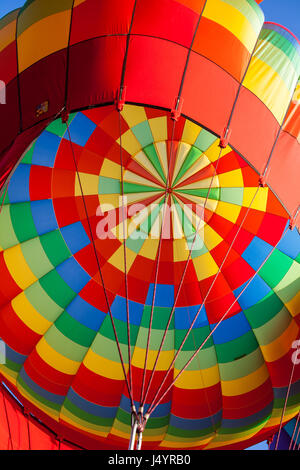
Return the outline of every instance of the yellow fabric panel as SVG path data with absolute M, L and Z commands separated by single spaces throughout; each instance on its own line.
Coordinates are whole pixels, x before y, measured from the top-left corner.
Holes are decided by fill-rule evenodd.
M 223 201 L 219 201 L 215 212 L 227 220 L 229 220 L 234 223 L 236 222 L 240 213 L 241 207 L 237 205 L 228 203 Z
M 201 371 L 195 371 L 185 370 L 177 380 L 176 378 L 176 387 L 184 389 L 198 389 L 210 387 L 217 384 L 220 380 L 219 371 L 218 365 L 217 364 L 212 367 L 205 369 L 201 369 Z M 181 370 L 174 369 L 174 379 Z
M 36 346 L 36 350 L 42 359 L 48 364 L 55 369 L 65 374 L 74 375 L 76 374 L 81 363 L 82 362 L 74 361 L 64 356 L 55 350 L 49 345 L 43 336 Z
M 53 15 L 49 16 L 33 24 L 18 37 L 18 46 L 19 72 L 23 71 L 41 59 L 48 56 L 53 53 L 67 47 L 69 38 L 69 28 L 71 15 L 71 11 L 64 11 Z M 54 30 L 56 34 L 52 34 Z M 36 47 L 32 47 L 33 43 Z
M 159 240 L 157 239 L 146 238 L 141 249 L 140 248 L 139 254 L 140 256 L 144 256 L 146 258 L 153 260 L 156 258 L 156 254 L 158 249 Z
M 122 148 L 124 148 L 130 155 L 134 155 L 141 150 L 141 146 L 139 142 L 131 130 L 130 128 L 129 130 L 122 134 L 121 139 L 122 143 Z M 117 138 L 117 143 L 120 144 L 120 137 L 118 140 Z
M 165 116 L 161 116 L 163 117 L 153 118 L 149 119 L 148 123 L 150 127 L 154 141 L 155 142 L 164 141 L 168 139 L 167 121 L 167 117 Z
M 168 369 L 174 357 L 174 350 L 167 351 L 161 351 L 156 367 L 156 370 L 165 371 Z M 144 367 L 145 359 L 145 354 L 146 350 L 139 347 L 135 346 L 133 355 L 132 360 L 132 365 L 141 369 L 145 368 Z M 147 370 L 152 370 L 154 367 L 155 361 L 158 355 L 158 351 L 149 350 L 148 355 L 147 366 Z
M 234 396 L 248 393 L 261 385 L 267 380 L 269 376 L 267 367 L 266 367 L 265 362 L 261 367 L 250 374 L 240 378 L 233 380 L 226 381 L 222 381 L 222 389 L 223 395 L 228 396 Z
M 228 30 L 240 40 L 248 50 L 251 53 L 255 45 L 257 38 L 257 32 L 253 28 L 252 24 L 248 20 L 242 13 L 235 8 L 221 0 L 216 0 L 212 1 L 208 1 L 204 10 L 203 16 L 219 24 Z
M 32 272 L 27 263 L 24 257 L 21 249 L 21 245 L 17 245 L 13 247 L 8 249 L 4 253 L 4 258 L 7 267 L 15 283 L 23 290 L 24 290 L 32 284 L 37 281 L 36 277 Z
M 264 357 L 265 361 L 270 362 L 276 361 L 285 355 L 290 351 L 292 342 L 296 340 L 299 332 L 299 328 L 294 321 L 291 321 L 289 325 L 279 337 L 268 345 L 261 345 L 260 347 Z
M 83 194 L 87 196 L 91 195 L 95 195 L 98 194 L 98 189 L 99 177 L 96 175 L 94 175 L 86 173 L 79 173 L 79 178 L 76 174 L 75 183 L 75 196 L 81 196 L 81 189 L 80 184 L 81 183 Z M 79 184 L 79 179 L 80 177 L 80 182 Z
M 187 155 L 191 148 L 190 144 L 188 144 L 184 142 L 180 142 L 178 148 L 177 152 L 173 175 L 173 181 L 174 181 L 183 164 L 185 160 Z
M 300 290 L 290 301 L 285 304 L 286 307 L 292 315 L 292 316 L 296 316 L 299 314 L 300 296 Z
M 211 254 L 209 252 L 202 255 L 193 259 L 193 263 L 196 271 L 198 281 L 200 281 L 209 277 L 217 273 L 218 270 L 218 266 L 214 260 Z
M 147 116 L 144 108 L 140 106 L 127 105 L 126 104 L 121 112 L 122 116 L 127 123 L 129 127 L 132 127 L 142 122 L 147 120 Z
M 83 363 L 88 369 L 97 374 L 103 377 L 110 378 L 110 379 L 124 381 L 124 376 L 122 366 L 120 362 L 115 362 L 100 356 L 91 349 L 89 349 L 84 359 Z M 128 365 L 129 364 L 125 364 L 125 370 L 127 373 Z
M 5 28 L 0 29 L 0 52 L 2 51 L 10 44 L 15 40 L 16 30 L 16 20 L 3 27 Z
M 39 335 L 43 335 L 48 329 L 52 323 L 42 316 L 32 305 L 28 300 L 24 292 L 23 292 L 13 299 L 11 303 L 14 310 L 17 315 L 22 321 L 25 325 Z
M 270 110 L 279 123 L 280 125 L 282 123 L 286 112 L 286 110 L 291 98 L 291 94 L 282 78 L 267 64 L 258 58 L 253 56 L 244 81 L 244 86 L 254 93 Z
M 249 207 L 251 203 L 251 209 L 253 209 L 265 212 L 266 210 L 268 198 L 268 192 L 269 190 L 266 186 L 265 188 L 261 187 L 259 188 L 258 192 L 257 192 L 257 188 L 245 187 L 243 193 L 243 204 L 242 202 L 243 207 Z M 255 195 L 256 191 L 257 193 L 256 196 Z
M 224 173 L 218 174 L 219 184 L 220 187 L 226 187 L 231 188 L 240 187 L 244 187 L 244 184 L 243 177 L 241 169 L 237 169 Z
M 173 245 L 173 252 L 174 262 L 182 261 L 187 260 L 187 259 L 189 255 L 189 248 L 185 239 L 177 239 L 179 240 L 174 240 Z
M 181 140 L 186 143 L 193 145 L 197 139 L 197 138 L 199 134 L 202 129 L 200 126 L 188 120 L 186 120 Z
M 165 177 L 167 177 L 168 173 L 168 165 L 167 150 L 166 143 L 164 142 L 157 142 L 153 145 L 155 145 L 158 156 L 161 163 L 161 164 Z
M 102 165 L 100 172 L 100 175 L 106 177 L 120 180 L 121 178 L 121 169 L 120 165 L 110 160 L 105 158 Z
M 205 151 L 205 154 L 207 157 L 211 162 L 215 162 L 218 158 L 221 151 L 221 157 L 219 158 L 223 157 L 229 153 L 233 151 L 232 150 L 228 145 L 225 149 L 221 149 L 219 146 L 219 139 L 216 139 L 212 145 Z
M 114 253 L 108 261 L 108 263 L 112 265 L 124 273 L 125 272 L 124 263 L 124 248 L 123 243 Z M 130 269 L 137 255 L 137 254 L 128 248 L 126 246 L 126 260 L 127 274 Z M 122 224 L 121 224 L 117 227 L 117 231 L 121 236 L 123 232 Z
M 223 241 L 222 237 L 209 225 L 205 224 L 204 228 L 204 232 L 203 239 L 205 243 L 205 245 L 208 249 L 210 251 Z

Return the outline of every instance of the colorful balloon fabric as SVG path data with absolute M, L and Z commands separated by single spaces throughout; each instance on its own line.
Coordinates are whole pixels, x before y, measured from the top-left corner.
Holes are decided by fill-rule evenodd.
M 275 435 L 270 444 L 270 450 L 299 450 L 300 443 L 299 430 L 299 419 L 295 418 L 290 421 L 281 429 L 280 433 Z
M 299 313 L 300 243 L 298 224 L 299 107 L 297 82 L 300 74 L 300 46 L 294 37 L 279 27 L 265 23 L 260 7 L 253 0 L 209 0 L 109 1 L 78 0 L 61 2 L 35 0 L 0 21 L 0 62 L 5 59 L 8 103 L 6 119 L 0 107 L 0 124 L 7 129 L 0 151 L 0 166 L 3 188 L 0 204 L 0 336 L 6 347 L 0 370 L 2 380 L 31 413 L 49 426 L 57 435 L 87 449 L 127 449 L 131 430 L 131 405 L 145 401 L 145 411 L 151 411 L 143 435 L 143 449 L 185 449 L 244 448 L 273 434 L 278 429 L 284 408 L 284 423 L 299 411 L 300 371 L 292 362 L 293 345 L 300 335 Z M 38 37 L 41 48 L 31 46 Z M 11 52 L 18 45 L 18 59 Z

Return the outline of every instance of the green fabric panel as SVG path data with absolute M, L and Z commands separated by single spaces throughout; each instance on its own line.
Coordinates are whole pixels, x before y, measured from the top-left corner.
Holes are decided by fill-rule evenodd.
M 63 123 L 61 119 L 56 119 L 51 123 L 47 126 L 46 130 L 60 137 L 62 137 L 65 135 L 66 140 L 69 140 L 67 133 L 66 135 L 67 129 L 67 127 L 65 123 Z M 78 113 L 70 113 L 68 121 L 69 126 L 70 124 L 76 115 Z
M 278 296 L 284 303 L 288 303 L 292 298 L 298 294 L 299 290 L 300 266 L 298 262 L 294 261 L 291 266 L 289 270 L 282 280 L 274 287 L 274 291 Z
M 249 308 L 244 310 L 244 313 L 252 329 L 258 328 L 269 321 L 272 318 L 282 309 L 284 305 L 282 301 L 279 299 L 275 293 L 271 291 L 265 297 L 255 304 Z
M 150 161 L 158 173 L 161 177 L 164 182 L 166 182 L 166 177 L 164 174 L 161 164 L 154 145 L 152 144 L 148 146 L 144 148 L 143 147 L 143 151 Z
M 194 328 L 189 334 L 183 347 L 183 351 L 195 351 L 195 344 L 198 348 L 208 336 L 211 331 L 209 325 L 198 328 Z M 175 329 L 175 349 L 178 350 L 188 330 L 183 330 Z M 211 336 L 203 347 L 205 349 L 212 347 L 214 344 Z
M 124 322 L 114 317 L 114 323 L 116 330 L 119 342 L 127 347 L 128 343 L 127 322 Z M 112 325 L 111 319 L 108 313 L 104 320 L 100 328 L 99 333 L 103 336 L 110 339 L 115 342 L 115 336 Z M 131 323 L 130 328 L 130 341 L 131 345 L 135 345 L 138 332 L 138 326 Z M 99 340 L 98 336 L 97 334 L 95 341 Z M 94 348 L 95 342 L 93 345 L 93 350 Z
M 115 340 L 107 337 L 103 335 L 100 328 L 100 333 L 96 334 L 94 341 L 91 346 L 92 351 L 101 357 L 121 364 L 118 350 L 117 345 Z M 127 344 L 122 344 L 121 346 L 122 356 L 125 363 L 128 363 L 128 357 Z M 123 350 L 126 349 L 126 351 Z
M 76 294 L 64 281 L 55 270 L 50 272 L 39 281 L 41 285 L 45 291 L 60 307 L 65 308 L 69 304 Z
M 238 379 L 250 374 L 254 372 L 261 367 L 264 363 L 264 359 L 261 352 L 259 348 L 243 357 L 232 362 L 224 363 L 220 363 L 219 366 L 220 376 L 222 381 L 229 381 Z
M 213 134 L 204 129 L 202 129 L 197 138 L 193 146 L 196 147 L 203 152 L 205 152 L 217 139 L 217 137 Z
M 205 188 L 200 188 L 198 189 L 176 189 L 176 192 L 200 197 L 205 198 L 208 196 L 209 199 L 218 200 L 219 200 L 220 196 L 220 189 L 218 188 L 211 188 L 210 190 Z M 209 196 L 208 193 L 208 191 L 209 192 Z
M 172 436 L 181 437 L 181 436 L 187 439 L 190 438 L 199 438 L 213 432 L 213 430 L 214 430 L 212 426 L 202 429 L 195 430 L 193 429 L 182 429 L 169 425 L 167 435 L 165 438 L 166 440 L 168 435 Z
M 160 188 L 144 185 L 125 182 L 124 181 L 124 186 L 123 184 L 125 194 L 132 193 L 152 192 L 156 192 L 161 191 Z
M 121 194 L 121 184 L 120 180 L 102 176 L 99 177 L 98 194 Z M 124 187 L 125 185 L 129 183 L 125 183 L 124 182 Z
M 296 49 L 289 40 L 279 34 L 278 32 L 267 29 L 262 29 L 259 39 L 268 42 L 274 46 L 282 51 L 290 60 L 298 74 L 299 76 L 300 70 L 300 59 Z M 258 47 L 254 54 L 254 55 L 259 57 L 261 53 L 261 49 Z
M 165 330 L 169 319 L 172 308 L 164 307 L 154 306 L 153 315 L 152 325 L 152 329 Z M 141 327 L 148 328 L 150 323 L 152 304 L 152 296 L 151 299 L 151 305 L 145 305 L 144 308 L 142 317 L 141 322 Z M 169 328 L 170 330 L 174 330 L 175 326 L 175 319 L 173 314 L 171 322 Z
M 140 143 L 142 147 L 145 147 L 153 143 L 153 138 L 151 130 L 148 121 L 144 121 L 132 127 L 131 129 L 137 139 Z
M 30 202 L 21 203 L 15 204 L 10 205 L 10 214 L 12 222 L 16 236 L 21 243 L 25 241 L 38 236 L 37 230 L 36 230 L 32 215 Z
M 25 295 L 34 308 L 45 318 L 50 322 L 54 322 L 57 318 L 62 312 L 63 310 L 54 300 L 50 298 L 41 285 L 39 281 L 29 286 L 25 291 Z
M 226 428 L 224 422 L 222 422 L 222 428 L 221 426 L 218 430 L 219 435 L 233 434 L 237 434 L 245 432 L 247 432 L 247 434 L 251 434 L 251 429 L 255 429 L 256 428 L 263 423 L 267 422 L 269 420 L 270 414 L 268 414 L 263 418 L 259 419 L 252 423 L 244 426 L 234 427 L 235 428 L 230 427 Z
M 53 266 L 58 266 L 64 261 L 68 259 L 71 255 L 71 253 L 66 244 L 59 230 L 55 230 L 55 231 L 47 233 L 41 236 L 40 237 L 40 241 L 43 248 Z
M 206 346 L 209 342 L 203 347 L 191 362 L 186 369 L 187 370 L 199 371 L 203 369 L 214 367 L 217 363 L 217 359 L 215 349 L 213 345 Z M 196 347 L 194 343 L 193 349 L 189 350 L 182 349 L 178 355 L 175 362 L 175 369 L 182 370 L 195 352 L 196 348 L 201 344 L 198 342 Z M 200 372 L 199 373 L 199 378 L 201 378 Z
M 58 317 L 55 323 L 56 328 L 65 336 L 74 342 L 84 347 L 89 347 L 92 343 L 97 332 L 93 330 L 82 324 L 72 317 L 65 311 Z
M 40 242 L 39 238 L 35 238 L 21 244 L 21 250 L 28 265 L 33 273 L 38 279 L 40 278 L 53 269 L 53 265 L 50 263 L 48 258 Z
M 174 181 L 173 185 L 174 187 L 181 178 L 194 163 L 201 157 L 202 153 L 202 151 L 197 148 L 196 146 L 192 147 L 191 148 L 186 156 L 184 161 Z
M 286 274 L 292 265 L 293 261 L 292 259 L 280 251 L 275 249 L 270 257 L 264 265 L 260 270 L 259 275 L 270 287 L 274 288 L 282 279 Z
M 23 164 L 31 164 L 32 162 L 32 158 L 35 146 L 35 141 L 31 146 L 30 148 L 25 154 L 21 162 Z
M 133 251 L 138 254 L 140 251 L 147 237 L 146 233 L 137 229 L 130 236 L 126 241 L 126 246 Z
M 111 428 L 113 424 L 114 420 L 114 418 L 107 418 L 93 415 L 79 408 L 75 405 L 67 398 L 66 398 L 64 402 L 63 408 L 64 408 L 69 411 L 72 415 L 77 417 L 82 420 L 97 426 L 103 427 L 103 429 L 99 429 L 99 431 L 107 432 L 109 430 L 106 428 Z
M 220 344 L 216 344 L 215 347 L 218 359 L 218 364 L 235 361 L 243 356 L 247 355 L 257 349 L 258 344 L 251 330 L 248 331 L 248 332 L 238 338 L 226 343 Z
M 220 190 L 220 194 L 219 198 L 221 201 L 233 204 L 240 206 L 242 206 L 244 193 L 244 188 L 219 188 Z
M 51 326 L 47 331 L 44 336 L 44 338 L 46 341 L 52 348 L 63 356 L 71 360 L 81 363 L 86 353 L 88 348 L 80 345 L 76 343 L 66 336 L 57 328 L 56 329 L 56 324 Z
M 259 327 L 254 330 L 254 332 L 260 345 L 264 346 L 269 344 L 274 341 L 283 334 L 290 325 L 291 321 L 292 321 L 291 316 L 287 309 L 284 306 L 281 311 L 278 313 L 266 323 Z
M 14 246 L 18 245 L 19 241 L 15 233 L 10 214 L 10 206 L 6 205 L 8 206 L 3 206 L 0 219 L 0 245 L 3 249 L 4 250 L 13 246 Z
M 151 329 L 151 333 L 149 347 L 150 351 L 158 351 L 160 347 L 164 333 L 164 330 L 155 329 Z M 148 333 L 149 329 L 141 326 L 138 334 L 137 339 L 136 346 L 146 351 L 146 347 L 148 338 Z M 174 330 L 168 330 L 166 336 L 162 350 L 167 351 L 174 350 Z

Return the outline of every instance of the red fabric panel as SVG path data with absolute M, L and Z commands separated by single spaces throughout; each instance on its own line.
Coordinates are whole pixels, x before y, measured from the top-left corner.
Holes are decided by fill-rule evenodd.
M 243 157 L 247 159 L 250 164 L 256 168 L 259 173 L 263 171 L 279 129 L 279 125 L 273 115 L 257 97 L 247 89 L 242 87 L 240 95 L 236 105 L 232 121 L 230 126 L 231 132 L 230 143 Z
M 191 52 L 190 59 L 182 93 L 183 101 L 183 106 L 182 113 L 187 116 L 191 117 L 196 121 L 200 123 L 214 132 L 221 135 L 228 120 L 238 87 L 238 83 L 229 75 L 216 65 L 198 54 Z
M 132 34 L 142 34 L 165 39 L 169 41 L 173 41 L 186 47 L 190 47 L 197 22 L 199 17 L 197 13 L 174 0 L 138 0 L 133 23 Z
M 266 179 L 267 182 L 275 193 L 278 198 L 282 201 L 292 216 L 299 204 L 300 196 L 299 176 L 300 174 L 300 144 L 296 139 L 286 132 L 282 132 L 279 138 L 272 157 Z M 297 223 L 300 229 L 300 221 L 298 217 Z
M 43 59 L 34 64 L 23 72 L 20 76 L 21 111 L 22 127 L 27 128 L 33 125 L 40 120 L 47 118 L 56 114 L 62 109 L 62 103 L 64 103 L 65 95 L 66 63 L 67 51 L 62 50 Z M 48 112 L 44 113 L 39 117 L 36 115 L 37 107 L 48 100 Z
M 68 85 L 69 94 L 68 105 L 69 109 L 77 109 L 108 102 L 112 102 L 116 98 L 117 92 L 120 86 L 121 75 L 126 46 L 126 36 L 112 36 L 94 39 L 75 45 L 70 48 Z
M 6 104 L 0 104 L 0 114 L 1 144 L 1 150 L 5 149 L 6 150 L 13 141 L 15 137 L 18 133 L 20 124 L 19 115 L 19 108 L 18 89 L 17 78 L 10 83 L 6 87 Z M 1 165 L 0 167 L 0 173 L 2 176 Z M 7 125 L 9 122 L 9 126 Z
M 13 42 L 3 50 L 0 53 L 0 76 L 3 81 L 7 84 L 16 77 L 17 73 L 16 50 L 16 44 L 17 43 Z
M 101 2 L 98 0 L 90 0 L 87 2 L 83 2 L 76 7 L 73 11 L 72 25 L 70 45 L 92 38 L 108 35 L 127 34 L 130 26 L 133 10 L 134 0 L 112 0 Z
M 187 49 L 170 42 L 148 37 L 135 36 L 131 38 L 128 53 L 128 59 L 125 76 L 125 84 L 127 87 L 126 100 L 138 103 L 153 103 L 153 105 L 166 108 L 172 108 L 178 94 L 182 75 L 186 61 L 187 55 Z
M 203 17 L 200 22 L 193 46 L 193 50 L 206 57 L 221 67 L 233 76 L 236 80 L 241 81 L 249 61 L 250 56 L 249 52 L 236 36 L 227 29 L 213 21 Z

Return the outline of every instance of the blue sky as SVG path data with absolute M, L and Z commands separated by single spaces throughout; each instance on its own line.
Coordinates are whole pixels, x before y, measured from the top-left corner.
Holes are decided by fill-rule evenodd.
M 261 6 L 264 12 L 266 21 L 270 21 L 279 23 L 288 28 L 300 39 L 300 0 L 264 0 Z M 23 5 L 26 1 L 22 0 L 0 0 L 0 18 L 10 11 Z M 267 449 L 267 443 L 263 442 L 251 448 L 255 449 Z

